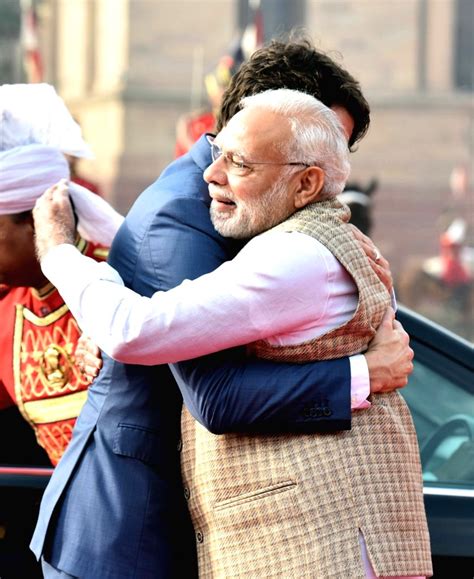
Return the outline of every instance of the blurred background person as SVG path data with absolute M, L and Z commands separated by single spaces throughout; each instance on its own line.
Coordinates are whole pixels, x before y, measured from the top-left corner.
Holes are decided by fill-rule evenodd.
M 463 331 L 466 336 L 474 338 L 473 330 L 474 314 L 474 268 L 470 258 L 472 249 L 468 244 L 468 228 L 466 220 L 461 217 L 455 217 L 440 233 L 438 239 L 438 253 L 425 259 L 416 258 L 408 260 L 399 278 L 397 286 L 399 297 L 407 305 L 428 316 L 434 317 Z
M 430 318 L 460 333 L 469 340 L 474 340 L 474 224 L 472 220 L 474 216 L 473 207 L 469 200 L 469 172 L 464 164 L 456 164 L 450 172 L 448 186 L 443 197 L 444 208 L 435 221 L 436 230 L 432 233 L 434 250 L 427 258 L 417 255 L 408 257 L 404 262 L 397 280 L 399 299 L 407 306 Z
M 73 426 L 85 400 L 88 383 L 74 363 L 74 352 L 80 330 L 58 292 L 42 274 L 34 249 L 34 228 L 31 211 L 37 198 L 53 183 L 71 177 L 65 154 L 80 158 L 93 156 L 91 150 L 82 138 L 80 129 L 52 86 L 46 84 L 0 85 L 0 283 L 3 287 L 0 303 L 1 328 L 0 333 L 0 410 L 16 405 L 24 418 L 34 430 L 38 443 L 46 452 L 52 465 L 56 465 L 70 440 Z M 82 187 L 71 183 L 78 222 L 77 248 L 97 260 L 105 260 L 113 235 L 123 219 L 104 200 Z
M 220 58 L 218 63 L 214 70 L 205 76 L 204 82 L 207 98 L 207 103 L 205 107 L 182 115 L 178 118 L 176 129 L 175 158 L 185 154 L 204 132 L 216 133 L 216 117 L 219 110 L 223 94 L 229 84 L 231 79 L 240 66 L 258 46 L 252 46 L 250 51 L 248 45 L 244 50 L 243 38 L 239 38 L 231 47 L 227 53 Z

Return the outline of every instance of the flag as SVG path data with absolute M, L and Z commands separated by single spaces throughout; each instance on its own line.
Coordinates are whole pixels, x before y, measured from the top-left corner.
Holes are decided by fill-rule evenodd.
M 38 24 L 38 18 L 34 0 L 22 0 L 22 23 L 21 38 L 23 61 L 26 77 L 28 83 L 39 83 L 43 81 L 43 64 L 39 45 Z
M 252 15 L 250 20 L 243 32 L 241 40 L 241 46 L 244 58 L 246 60 L 251 56 L 254 51 L 262 46 L 264 41 L 264 35 L 263 16 L 260 4 L 260 0 L 253 0 L 249 5 Z

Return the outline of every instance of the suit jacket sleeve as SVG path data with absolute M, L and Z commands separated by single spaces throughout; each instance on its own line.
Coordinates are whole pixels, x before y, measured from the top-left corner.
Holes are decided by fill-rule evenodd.
M 247 431 L 270 432 L 285 431 L 332 431 L 350 428 L 350 371 L 348 359 L 304 364 L 285 364 L 248 358 L 244 348 L 235 348 L 212 355 L 175 364 L 171 368 L 187 406 L 194 417 L 213 433 Z M 217 234 L 211 225 L 208 217 L 209 207 L 203 200 L 184 197 L 174 197 L 157 210 L 141 242 L 133 278 L 124 282 L 137 292 L 149 296 L 158 290 L 166 291 L 187 279 L 193 279 L 213 270 L 233 255 L 228 241 Z M 114 255 L 120 252 L 120 237 L 113 242 Z M 128 230 L 134 231 L 139 224 L 131 224 Z

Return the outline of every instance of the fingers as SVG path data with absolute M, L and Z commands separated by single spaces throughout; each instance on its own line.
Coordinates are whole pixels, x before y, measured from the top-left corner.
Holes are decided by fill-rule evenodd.
M 97 376 L 103 364 L 99 348 L 87 336 L 81 335 L 76 346 L 75 357 L 75 362 L 76 366 L 84 377 L 90 382 Z
M 92 383 L 97 376 L 99 371 L 95 368 L 87 365 L 85 365 L 78 368 L 83 378 L 88 384 Z
M 348 224 L 351 229 L 354 236 L 358 241 L 364 244 L 373 245 L 373 244 L 372 240 L 353 224 L 351 223 L 349 224 Z
M 82 356 L 78 353 L 75 364 L 77 368 L 85 379 L 90 383 L 96 378 L 99 372 L 101 365 L 97 364 L 95 360 L 91 360 L 86 356 Z
M 380 392 L 389 392 L 393 390 L 405 387 L 408 383 L 409 377 L 414 369 L 413 358 L 414 360 L 414 351 L 409 345 L 410 339 L 408 334 L 398 320 L 394 319 L 392 323 L 393 327 L 393 330 L 397 335 L 399 354 L 396 366 L 394 367 L 390 382 L 380 388 Z
M 360 244 L 362 248 L 369 258 L 377 262 L 382 258 L 381 252 L 379 250 L 375 245 L 372 239 L 366 235 L 361 231 L 353 224 L 349 224 L 350 227 L 355 238 Z
M 100 351 L 99 347 L 95 344 L 93 340 L 86 335 L 82 333 L 78 340 L 76 350 L 76 355 L 79 349 L 85 353 L 89 353 L 95 357 L 100 358 Z
M 381 259 L 382 256 L 380 250 L 376 246 L 371 238 L 365 234 L 353 224 L 348 224 L 351 228 L 353 234 L 357 241 L 361 244 L 364 249 L 365 253 L 372 259 L 377 262 Z
M 369 370 L 371 393 L 389 392 L 407 385 L 409 376 L 414 370 L 413 362 L 414 353 L 409 344 L 409 336 L 399 321 L 395 319 L 395 312 L 390 306 L 386 311 L 380 326 L 365 355 Z
M 362 239 L 357 238 L 360 245 L 363 250 L 369 258 L 376 262 L 380 259 L 381 255 L 380 251 L 376 247 L 372 240 L 366 236 Z
M 388 261 L 382 256 L 376 262 L 369 254 L 369 263 L 375 273 L 380 280 L 390 293 L 393 288 L 393 280 Z
M 382 325 L 386 325 L 390 328 L 392 328 L 395 321 L 395 312 L 393 308 L 389 306 L 386 310 L 381 322 Z
M 410 342 L 410 338 L 408 333 L 404 329 L 400 322 L 397 320 L 393 320 L 393 329 L 399 333 L 401 343 L 404 348 L 406 348 L 406 354 L 407 358 L 411 361 L 414 357 L 414 353 L 413 349 L 409 346 Z
M 62 179 L 55 185 L 51 188 L 50 193 L 50 198 L 51 202 L 61 208 L 68 204 L 69 204 L 69 199 L 68 184 L 66 180 Z
M 81 349 L 77 347 L 75 356 L 76 364 L 81 368 L 89 367 L 94 368 L 98 371 L 102 366 L 103 363 L 99 351 L 96 353 L 92 353 L 86 350 Z
M 388 261 L 383 256 L 370 237 L 364 234 L 356 227 L 352 224 L 349 225 L 355 238 L 359 243 L 362 249 L 367 256 L 370 264 L 372 268 L 381 281 L 385 286 L 390 293 L 393 288 L 393 280 Z
M 405 330 L 402 325 L 398 320 L 394 319 L 393 322 L 393 327 L 394 331 L 398 333 L 400 341 L 402 346 L 405 350 L 407 359 L 413 360 L 414 356 L 414 352 L 410 346 L 409 347 L 410 341 L 410 336 Z
M 69 200 L 68 183 L 66 179 L 61 179 L 58 183 L 48 188 L 36 201 L 34 209 L 36 213 L 47 212 L 53 213 L 56 207 L 62 209 Z

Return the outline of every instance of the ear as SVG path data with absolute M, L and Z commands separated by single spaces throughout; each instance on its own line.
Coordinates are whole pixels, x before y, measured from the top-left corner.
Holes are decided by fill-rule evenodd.
M 315 166 L 311 166 L 301 173 L 298 183 L 294 198 L 294 205 L 296 209 L 300 209 L 311 203 L 315 202 L 324 184 L 324 171 L 320 168 Z

